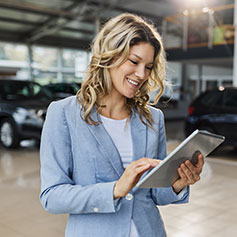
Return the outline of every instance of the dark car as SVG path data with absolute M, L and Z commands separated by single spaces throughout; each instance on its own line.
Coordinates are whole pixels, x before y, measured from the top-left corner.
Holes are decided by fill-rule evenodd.
M 68 96 L 75 95 L 80 88 L 80 84 L 78 83 L 52 83 L 45 86 L 44 87 L 51 91 L 51 92 L 59 98 L 64 98 Z
M 38 84 L 31 81 L 3 80 L 0 80 L 0 141 L 2 145 L 8 148 L 14 148 L 18 146 L 21 140 L 30 139 L 35 139 L 39 141 L 40 139 L 42 127 L 45 118 L 46 110 L 50 102 L 55 99 L 51 92 L 45 89 Z
M 185 128 L 186 137 L 196 129 L 201 129 L 225 136 L 226 137 L 225 144 L 232 145 L 237 148 L 237 88 L 229 87 L 224 87 L 222 86 L 217 89 L 209 91 L 204 92 L 193 101 L 188 108 L 188 115 L 186 119 Z

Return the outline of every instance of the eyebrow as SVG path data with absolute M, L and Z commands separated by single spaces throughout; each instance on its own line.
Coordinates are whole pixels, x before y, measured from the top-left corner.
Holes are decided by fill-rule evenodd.
M 136 54 L 131 54 L 129 55 L 134 55 L 135 56 L 141 60 L 143 60 L 141 57 Z M 153 65 L 155 63 L 151 62 L 147 64 L 152 64 Z

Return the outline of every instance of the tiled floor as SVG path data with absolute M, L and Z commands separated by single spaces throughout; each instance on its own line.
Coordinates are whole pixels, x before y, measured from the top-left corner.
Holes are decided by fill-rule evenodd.
M 191 195 L 189 204 L 162 207 L 160 208 L 167 228 L 168 236 L 173 237 L 233 237 L 237 236 L 237 161 L 237 157 L 235 161 L 218 159 L 214 157 L 206 158 L 206 161 L 200 182 L 191 187 Z
M 237 156 L 236 152 L 229 150 L 221 150 L 214 153 L 211 157 L 206 159 L 205 166 L 202 175 L 201 181 L 191 188 L 190 204 L 180 205 L 172 205 L 160 207 L 169 237 L 233 237 L 237 236 Z M 0 237 L 63 237 L 67 216 L 65 215 L 54 215 L 46 213 L 41 206 L 39 202 L 39 189 L 40 185 L 39 172 L 40 167 L 38 150 L 32 147 L 24 148 L 14 151 L 8 151 L 0 147 Z M 172 138 L 167 145 L 170 151 L 178 144 Z
M 39 200 L 40 184 L 39 171 L 40 167 L 38 150 L 34 148 L 25 148 L 15 151 L 7 151 L 0 147 L 0 198 L 1 202 L 0 209 L 0 237 L 57 237 L 64 236 L 64 230 L 66 222 L 66 215 L 53 215 L 46 213 L 40 204 Z

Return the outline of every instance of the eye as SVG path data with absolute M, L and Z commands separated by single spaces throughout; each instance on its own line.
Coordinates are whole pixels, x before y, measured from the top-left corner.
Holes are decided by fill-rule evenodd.
M 137 65 L 138 64 L 135 60 L 129 59 L 129 60 L 132 64 Z
M 150 71 L 151 71 L 153 67 L 151 66 L 146 66 L 146 69 Z

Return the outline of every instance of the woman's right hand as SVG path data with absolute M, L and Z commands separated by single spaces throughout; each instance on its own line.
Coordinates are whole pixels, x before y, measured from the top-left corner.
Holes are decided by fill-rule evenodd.
M 137 184 L 141 176 L 148 170 L 158 165 L 161 161 L 156 159 L 146 158 L 145 157 L 138 160 L 131 162 L 126 168 L 123 174 L 120 178 L 115 184 L 114 189 L 114 199 L 120 198 L 124 196 L 131 191 L 133 187 Z

